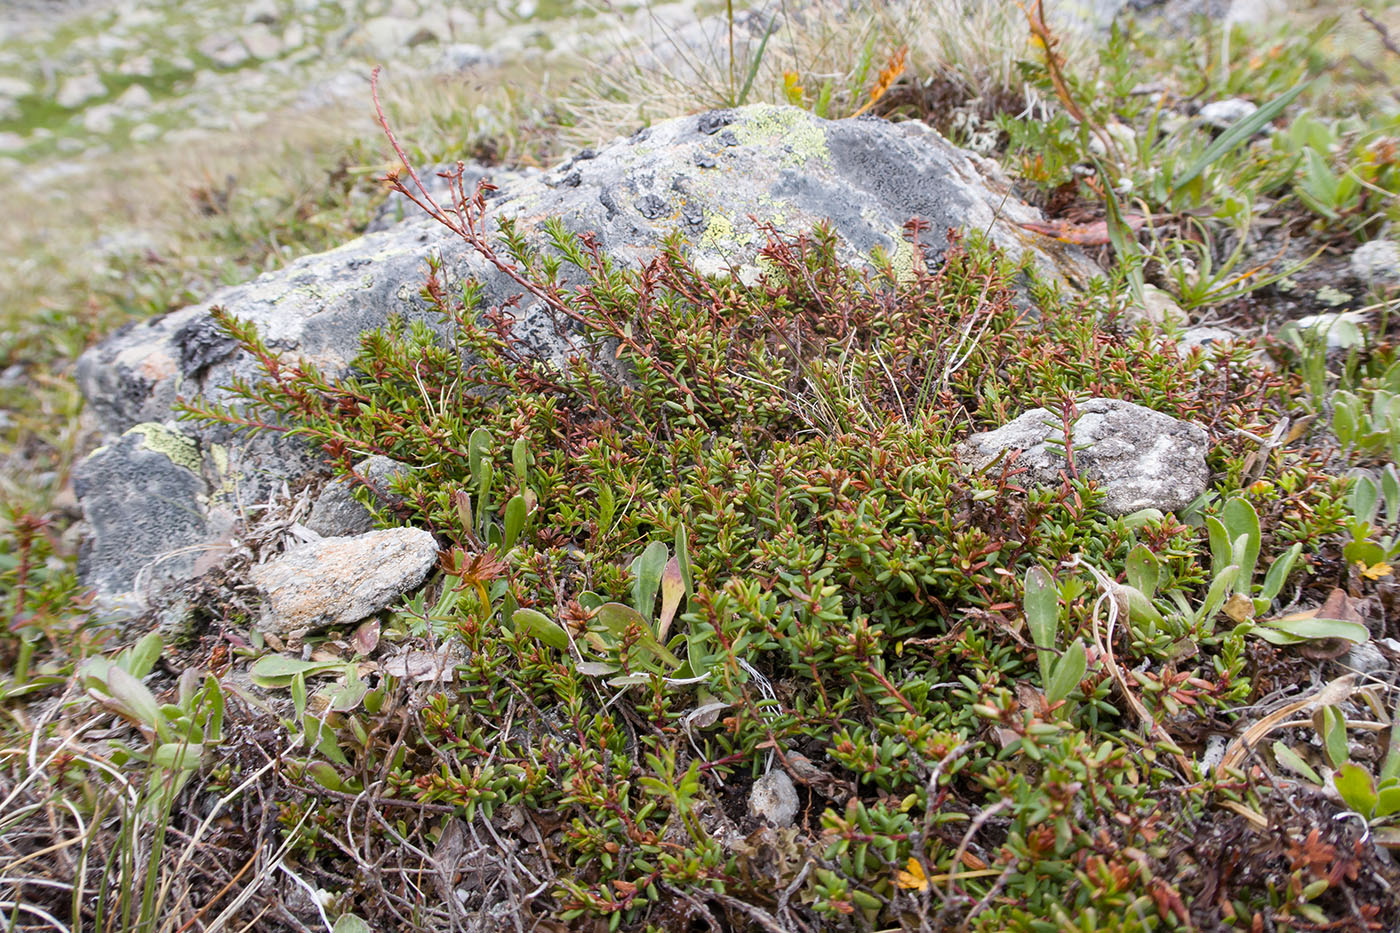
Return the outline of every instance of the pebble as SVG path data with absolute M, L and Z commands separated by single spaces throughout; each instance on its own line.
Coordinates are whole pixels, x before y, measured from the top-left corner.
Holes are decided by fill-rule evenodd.
M 1375 645 L 1371 643 L 1354 644 L 1339 660 L 1342 665 L 1364 675 L 1380 674 L 1389 671 L 1391 667 L 1389 660 L 1383 652 Z
M 1351 271 L 1355 277 L 1369 286 L 1384 286 L 1391 287 L 1400 285 L 1400 244 L 1390 240 L 1373 240 L 1360 245 L 1352 254 L 1349 261 Z
M 778 828 L 792 826 L 798 810 L 799 803 L 794 783 L 785 771 L 776 768 L 758 779 L 751 789 L 748 805 L 750 815 L 757 819 L 761 819 Z
M 55 98 L 58 105 L 67 109 L 74 109 L 92 99 L 105 95 L 107 89 L 97 73 L 87 73 L 68 78 L 64 80 Z
M 1258 108 L 1256 104 L 1241 98 L 1228 98 L 1222 100 L 1214 101 L 1202 106 L 1198 114 L 1199 118 L 1208 125 L 1224 130 L 1253 114 Z
M 151 93 L 142 84 L 133 84 L 115 100 L 118 105 L 129 110 L 140 109 L 150 106 L 153 100 Z
M 242 42 L 252 57 L 261 60 L 274 58 L 280 55 L 283 50 L 283 42 L 271 30 L 267 25 L 258 24 L 245 29 L 242 33 Z

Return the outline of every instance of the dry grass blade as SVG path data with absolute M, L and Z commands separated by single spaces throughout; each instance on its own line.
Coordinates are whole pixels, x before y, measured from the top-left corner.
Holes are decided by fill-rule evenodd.
M 1067 565 L 1071 567 L 1084 567 L 1093 577 L 1102 592 L 1095 604 L 1092 618 L 1095 623 L 1092 632 L 1096 648 L 1102 656 L 1115 685 L 1143 727 L 1147 736 L 1173 749 L 1175 744 L 1133 691 L 1114 656 L 1113 641 L 1116 624 L 1126 602 L 1126 597 L 1120 597 L 1120 587 L 1099 569 L 1083 561 L 1081 555 L 1076 555 Z M 1195 773 L 1193 765 L 1178 749 L 1171 752 L 1183 778 L 1190 780 Z M 1099 605 L 1106 605 L 1108 618 L 1105 633 L 1101 635 L 1097 624 Z
M 1352 695 L 1358 678 L 1357 674 L 1348 674 L 1337 678 L 1310 695 L 1281 707 L 1252 725 L 1230 743 L 1216 770 L 1217 774 L 1223 777 L 1230 771 L 1239 767 L 1253 748 L 1276 729 L 1287 724 L 1291 716 L 1299 712 L 1311 712 L 1322 707 L 1334 705 L 1343 701 Z

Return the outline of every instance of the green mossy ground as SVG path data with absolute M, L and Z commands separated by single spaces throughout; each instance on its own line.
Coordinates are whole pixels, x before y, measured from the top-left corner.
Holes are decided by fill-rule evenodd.
M 67 465 L 83 447 L 71 385 L 48 374 L 116 317 L 172 307 L 287 257 L 261 237 L 320 249 L 367 217 L 368 149 L 338 150 L 315 190 L 228 201 L 192 226 L 185 253 L 110 277 L 58 264 L 3 346 L 24 379 L 10 386 L 0 579 L 10 624 L 0 635 L 0 703 L 10 724 L 0 766 L 0 902 L 28 923 L 35 908 L 84 928 L 172 930 L 215 920 L 293 929 L 326 921 L 339 929 L 468 929 L 479 910 L 524 927 L 598 929 L 1362 930 L 1395 928 L 1397 783 L 1395 667 L 1343 681 L 1346 640 L 1394 638 L 1400 378 L 1386 293 L 1356 295 L 1372 321 L 1345 353 L 1278 325 L 1305 310 L 1294 290 L 1264 287 L 1257 232 L 1290 228 L 1308 253 L 1395 234 L 1396 118 L 1373 74 L 1400 72 L 1400 59 L 1359 41 L 1363 20 L 1255 40 L 1236 32 L 1226 61 L 1141 33 L 1117 34 L 1087 60 L 1067 62 L 1070 101 L 1055 96 L 1044 61 L 1028 51 L 1017 86 L 1054 101 L 1047 118 L 992 113 L 918 66 L 876 108 L 897 119 L 961 109 L 963 130 L 1000 126 L 1000 155 L 1027 195 L 1072 226 L 1112 211 L 1099 178 L 1113 179 L 1118 209 L 1153 213 L 1153 229 L 1102 247 L 1111 275 L 1085 295 L 1059 294 L 967 234 L 938 269 L 921 274 L 912 235 L 898 269 L 848 270 L 820 230 L 775 233 L 752 285 L 699 274 L 676 249 L 642 276 L 595 262 L 564 234 L 538 254 L 515 241 L 502 255 L 580 336 L 580 356 L 566 368 L 535 359 L 511 338 L 508 316 L 430 278 L 424 284 L 454 339 L 397 323 L 365 338 L 355 376 L 333 383 L 288 360 L 242 391 L 243 408 L 195 408 L 190 416 L 275 418 L 301 430 L 342 474 L 369 451 L 413 465 L 380 522 L 429 528 L 443 544 L 442 568 L 420 594 L 356 630 L 319 634 L 301 651 L 262 637 L 240 576 L 249 561 L 276 551 L 279 515 L 244 529 L 241 551 L 189 593 L 181 637 L 127 635 L 85 607 L 60 494 Z M 1043 405 L 1072 427 L 1077 400 L 1121 397 L 1208 428 L 1212 490 L 1182 513 L 1108 517 L 1072 468 L 1055 487 L 1025 488 L 1012 463 L 968 473 L 951 453 L 958 440 Z M 1171 88 L 1271 100 L 1312 79 L 1272 126 L 1175 186 L 1217 137 L 1194 123 L 1159 132 L 1160 112 L 1132 88 L 1155 73 Z M 1174 334 L 1132 318 L 1144 281 L 1169 289 L 1186 309 L 1264 332 L 1259 339 L 1178 356 Z M 755 780 L 787 774 L 800 805 L 792 827 L 770 828 L 747 811 Z M 797 104 L 854 109 L 864 101 L 800 74 Z M 1133 126 L 1141 145 L 1120 153 L 1090 143 L 1113 120 Z M 504 149 L 522 153 L 551 130 L 522 126 Z M 582 269 L 583 289 L 555 287 L 558 263 Z M 229 332 L 270 361 L 255 331 L 230 319 Z M 758 80 L 759 93 L 792 102 L 792 82 Z M 1280 708 L 1286 712 L 1247 749 L 1241 735 Z M 427 138 L 443 126 L 431 113 L 404 133 Z M 1022 314 L 1011 283 L 1028 288 L 1039 319 Z M 873 78 L 872 39 L 850 70 Z M 1064 116 L 1077 99 L 1089 124 Z

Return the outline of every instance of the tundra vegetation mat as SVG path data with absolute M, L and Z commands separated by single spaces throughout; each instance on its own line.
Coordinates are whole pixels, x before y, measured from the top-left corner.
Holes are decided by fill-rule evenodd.
M 365 452 L 408 463 L 389 507 L 361 491 L 382 525 L 429 529 L 443 546 L 438 573 L 409 601 L 357 627 L 316 634 L 300 650 L 264 636 L 236 564 L 191 590 L 189 618 L 121 628 L 88 607 L 75 577 L 62 480 L 82 441 L 62 361 L 90 335 L 59 313 L 35 313 L 7 352 L 7 470 L 0 575 L 8 624 L 0 634 L 0 907 L 13 929 L 567 929 L 1390 930 L 1400 924 L 1400 741 L 1394 558 L 1400 551 L 1400 386 L 1389 280 L 1348 273 L 1361 246 L 1395 241 L 1400 174 L 1394 13 L 1361 6 L 1300 33 L 1195 24 L 1215 44 L 1202 56 L 1132 21 L 1074 52 L 1033 7 L 1006 70 L 942 57 L 927 35 L 873 15 L 843 22 L 869 40 L 840 81 L 802 69 L 798 42 L 756 47 L 705 86 L 848 114 L 860 109 L 932 123 L 997 155 L 1048 215 L 1044 232 L 1101 250 L 1106 278 L 1082 294 L 1064 293 L 966 231 L 936 263 L 852 268 L 839 261 L 829 231 L 769 231 L 759 281 L 701 275 L 676 244 L 644 269 L 614 266 L 590 242 L 555 227 L 547 248 L 480 224 L 484 192 L 460 191 L 449 222 L 583 348 L 566 363 L 539 359 L 511 332 L 511 306 L 479 308 L 480 291 L 429 268 L 422 289 L 450 336 L 400 322 L 365 336 L 351 375 L 332 381 L 227 315 L 220 324 L 264 369 L 222 404 L 191 400 L 186 414 L 255 431 L 297 431 L 343 476 Z M 1208 430 L 1211 489 L 1183 510 L 1113 516 L 1075 467 L 1073 427 L 1086 398 L 1126 399 Z M 1031 486 L 1012 457 L 970 472 L 954 456 L 957 442 L 1039 406 L 1054 412 L 1067 464 L 1057 484 Z M 316 191 L 329 226 L 286 225 L 311 249 L 364 213 L 348 182 Z M 132 276 L 157 309 L 178 305 L 202 263 Z M 89 323 L 114 315 L 84 274 L 61 273 L 65 300 L 95 295 Z M 1239 96 L 1260 107 L 1215 127 L 1201 105 Z M 1239 340 L 1183 343 L 1191 324 L 1226 325 Z M 627 75 L 612 74 L 590 121 L 625 97 Z M 226 230 L 250 223 L 225 204 Z M 844 26 L 818 18 L 808 36 Z

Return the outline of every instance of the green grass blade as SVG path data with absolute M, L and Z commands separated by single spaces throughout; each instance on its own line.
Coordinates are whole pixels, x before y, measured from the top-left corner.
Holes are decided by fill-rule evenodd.
M 1261 107 L 1252 114 L 1236 123 L 1209 144 L 1198 160 L 1172 181 L 1173 192 L 1191 183 L 1209 166 L 1259 131 L 1273 120 L 1307 88 L 1310 82 L 1303 82 Z
M 737 98 L 736 106 L 741 106 L 745 104 L 758 70 L 761 65 L 768 42 L 771 36 L 776 30 L 776 21 L 769 26 L 761 42 L 754 59 L 749 68 L 745 82 Z

